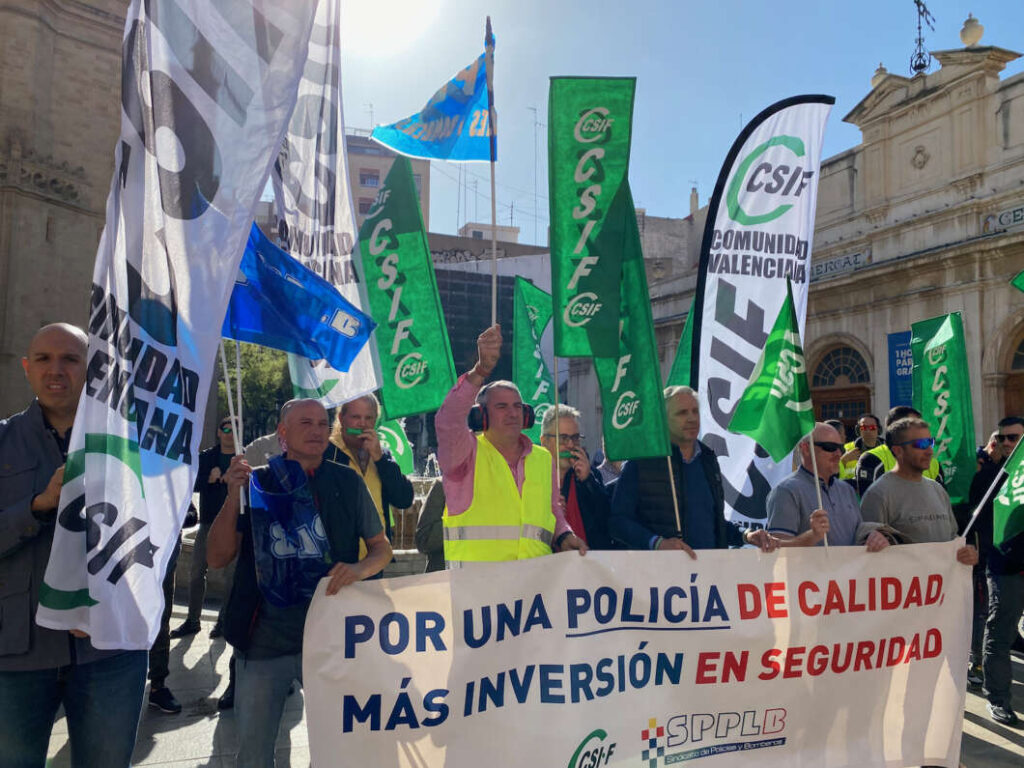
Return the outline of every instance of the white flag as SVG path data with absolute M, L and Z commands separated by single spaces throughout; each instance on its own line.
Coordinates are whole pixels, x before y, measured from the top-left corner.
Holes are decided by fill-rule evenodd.
M 133 1 L 127 15 L 123 46 L 121 130 L 103 234 L 97 254 L 91 298 L 87 377 L 73 428 L 51 557 L 40 593 L 37 623 L 52 629 L 83 629 L 97 648 L 149 649 L 158 632 L 163 603 L 162 579 L 192 493 L 203 420 L 223 318 L 257 203 L 296 100 L 298 80 L 306 58 L 315 0 L 155 0 Z
M 709 208 L 701 250 L 701 263 L 695 300 L 694 365 L 699 365 L 698 375 L 690 378 L 700 393 L 701 438 L 720 457 L 727 517 L 735 521 L 764 522 L 766 497 L 771 487 L 792 471 L 788 460 L 776 463 L 748 436 L 728 432 L 728 426 L 787 294 L 787 277 L 791 282 L 801 338 L 804 332 L 818 181 L 825 124 L 835 98 L 828 96 L 798 96 L 776 103 L 754 118 L 737 137 L 723 166 Z
M 310 52 L 299 88 L 299 98 L 272 176 L 279 215 L 286 225 L 283 232 L 284 250 L 336 287 L 350 303 L 369 314 L 365 293 L 360 288 L 354 264 L 358 244 L 353 203 L 350 191 L 340 81 L 340 0 L 320 0 L 310 43 Z M 377 389 L 379 378 L 374 344 L 367 344 L 346 373 L 335 370 L 324 360 L 310 360 L 289 354 L 289 367 L 296 396 L 314 397 L 329 408 Z

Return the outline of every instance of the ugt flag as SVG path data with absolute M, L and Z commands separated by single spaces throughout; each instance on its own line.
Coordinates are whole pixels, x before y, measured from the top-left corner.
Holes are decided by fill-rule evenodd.
M 996 547 L 1003 548 L 1004 543 L 1024 534 L 1024 447 L 1024 440 L 1020 440 L 1002 469 L 1007 473 L 1007 478 L 993 501 L 993 543 Z
M 525 401 L 534 408 L 536 419 L 534 426 L 523 432 L 534 442 L 540 442 L 541 424 L 544 414 L 553 404 L 553 386 L 551 373 L 544 359 L 541 347 L 541 339 L 552 315 L 551 295 L 517 275 L 515 283 L 513 327 L 513 381 L 519 388 Z
M 53 629 L 79 629 L 89 634 L 94 647 L 105 649 L 149 649 L 158 633 L 163 604 L 162 579 L 191 497 L 204 415 L 224 314 L 257 202 L 295 101 L 313 19 L 314 0 L 281 3 L 269 1 L 135 0 L 128 10 L 122 48 L 121 126 L 104 228 L 95 263 L 90 310 L 87 378 L 73 427 L 51 555 L 40 593 L 37 623 Z M 173 144 L 176 156 L 164 155 Z
M 337 370 L 346 372 L 369 338 L 375 324 L 373 320 L 348 303 L 334 287 L 285 253 L 268 239 L 254 222 L 252 226 L 222 329 L 224 337 L 261 345 L 315 359 L 324 358 Z
M 372 139 L 401 154 L 412 157 L 458 161 L 496 161 L 496 132 L 493 99 L 493 56 L 495 44 L 488 16 L 485 39 L 485 52 L 438 89 L 420 112 L 390 125 L 374 127 L 371 134 Z
M 299 86 L 299 97 L 272 176 L 285 251 L 338 289 L 350 304 L 366 313 L 366 301 L 360 289 L 353 260 L 356 243 L 355 214 L 350 192 L 340 81 L 340 0 L 319 0 L 307 59 Z M 289 355 L 289 365 L 295 396 L 315 398 L 329 408 L 379 388 L 374 345 L 369 344 L 346 372 L 340 372 L 323 359 L 310 359 Z
M 601 392 L 605 454 L 612 460 L 669 456 L 670 447 L 658 356 L 644 264 L 634 204 L 628 181 L 624 179 L 609 208 L 604 226 L 594 245 L 602 251 L 621 253 L 621 297 L 618 312 L 620 318 L 617 354 L 611 357 L 595 357 L 594 363 Z
M 394 162 L 360 230 L 360 273 L 369 308 L 378 323 L 374 338 L 381 370 L 381 400 L 385 416 L 390 419 L 436 410 L 457 379 L 429 248 L 420 210 L 410 163 L 406 157 L 398 157 Z
M 768 339 L 771 319 L 776 317 L 787 295 L 786 281 L 790 278 L 799 331 L 803 335 L 821 153 L 825 124 L 835 98 L 819 95 L 790 97 L 767 108 L 747 125 L 733 144 L 714 188 L 702 241 L 700 265 L 695 301 L 691 385 L 700 392 L 700 415 L 704 441 L 721 457 L 729 457 L 721 462 L 727 517 L 735 522 L 764 520 L 766 498 L 772 486 L 791 472 L 790 462 L 756 456 L 754 439 L 729 431 L 729 422 Z
M 628 173 L 635 78 L 552 77 L 549 92 L 549 176 L 554 352 L 556 356 L 617 356 L 619 349 L 621 251 L 602 247 L 599 237 L 609 217 L 612 203 Z
M 804 355 L 799 334 L 791 283 L 787 280 L 787 294 L 760 358 L 736 407 L 729 425 L 731 431 L 751 437 L 776 461 L 781 461 L 787 457 L 802 437 L 813 430 L 815 421 Z
M 971 482 L 977 468 L 970 380 L 962 316 L 957 312 L 912 324 L 911 331 L 913 405 L 929 425 L 935 442 L 934 457 L 940 465 L 946 489 L 953 505 L 968 501 Z

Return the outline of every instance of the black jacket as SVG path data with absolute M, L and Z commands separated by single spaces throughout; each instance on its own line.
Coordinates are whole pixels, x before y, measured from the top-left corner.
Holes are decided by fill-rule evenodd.
M 220 466 L 222 454 L 219 444 L 200 452 L 198 459 L 198 469 L 194 486 L 194 490 L 199 493 L 199 522 L 204 525 L 211 525 L 223 505 L 227 495 L 227 486 L 222 482 L 209 483 L 208 478 L 213 469 Z
M 415 494 L 411 481 L 402 473 L 400 467 L 392 458 L 389 452 L 384 451 L 381 458 L 375 462 L 376 469 L 381 482 L 382 505 L 384 514 L 385 530 L 388 541 L 392 541 L 392 532 L 390 518 L 388 511 L 389 505 L 399 509 L 406 509 L 412 506 Z M 343 449 L 331 443 L 324 454 L 326 460 L 346 466 L 350 464 L 349 456 Z
M 569 484 L 573 482 L 583 523 L 586 542 L 589 548 L 597 550 L 605 550 L 614 548 L 609 530 L 610 502 L 599 475 L 592 469 L 586 480 L 580 482 L 571 467 L 563 477 L 560 489 L 562 498 L 568 500 Z

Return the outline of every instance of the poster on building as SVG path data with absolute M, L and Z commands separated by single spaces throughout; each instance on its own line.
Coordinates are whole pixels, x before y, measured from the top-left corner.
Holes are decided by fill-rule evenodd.
M 875 768 L 909 765 L 956 765 L 960 748 L 971 614 L 971 569 L 956 562 L 957 542 L 892 547 L 874 555 L 859 547 L 790 549 L 767 555 L 757 550 L 703 551 L 695 562 L 677 552 L 568 554 L 350 585 L 331 598 L 319 587 L 307 619 L 302 663 L 312 764 L 332 765 L 339 754 L 351 765 L 413 767 L 627 766 L 708 765 L 716 768 L 817 766 Z
M 889 389 L 890 409 L 899 406 L 909 406 L 912 402 L 912 373 L 913 361 L 911 347 L 911 331 L 906 331 L 888 334 Z
M 763 522 L 766 516 L 766 499 L 771 488 L 793 470 L 788 458 L 776 463 L 748 436 L 728 432 L 729 422 L 750 378 L 787 293 L 787 279 L 791 280 L 801 339 L 804 331 L 821 152 L 825 126 L 834 98 L 823 94 L 791 97 L 768 107 L 745 127 L 730 149 L 712 195 L 703 237 L 694 307 L 695 318 L 690 383 L 699 392 L 702 439 L 720 458 L 727 517 L 735 522 Z

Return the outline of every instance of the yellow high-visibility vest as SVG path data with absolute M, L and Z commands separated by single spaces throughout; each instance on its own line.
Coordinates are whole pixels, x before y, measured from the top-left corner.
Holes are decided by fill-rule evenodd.
M 466 563 L 526 559 L 550 554 L 556 521 L 552 509 L 552 461 L 550 453 L 540 445 L 534 445 L 525 460 L 525 476 L 521 495 L 508 463 L 498 450 L 482 435 L 478 435 L 472 502 L 466 512 L 451 517 L 446 506 L 443 515 L 444 549 L 448 568 L 460 568 Z
M 863 452 L 862 456 L 866 453 L 870 453 L 879 457 L 882 462 L 884 471 L 887 472 L 892 470 L 896 465 L 896 458 L 887 444 L 881 444 L 870 450 Z M 928 469 L 922 473 L 924 477 L 935 480 L 939 477 L 940 471 L 940 465 L 936 458 L 933 456 Z

